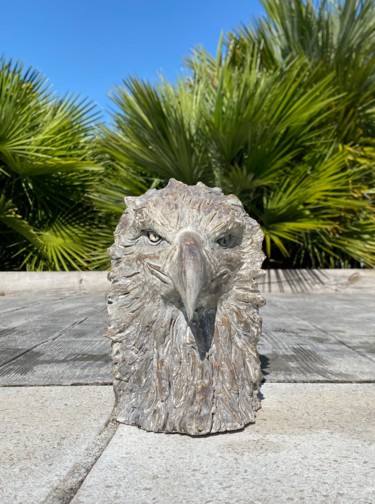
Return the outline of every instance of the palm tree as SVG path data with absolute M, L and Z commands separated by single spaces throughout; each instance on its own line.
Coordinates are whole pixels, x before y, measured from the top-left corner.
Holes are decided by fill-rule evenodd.
M 44 77 L 37 71 L 3 59 L 0 63 L 0 235 L 1 242 L 0 269 L 57 270 L 88 269 L 93 252 L 97 255 L 98 244 L 103 234 L 100 222 L 87 195 L 99 174 L 100 168 L 93 160 L 90 144 L 91 129 L 96 117 L 93 107 L 88 101 L 77 101 L 74 97 L 56 98 Z
M 162 81 L 157 87 L 136 79 L 125 80 L 124 87 L 116 89 L 113 97 L 116 107 L 113 129 L 102 129 L 102 146 L 112 170 L 105 182 L 108 206 L 121 208 L 123 192 L 136 194 L 146 187 L 164 185 L 170 176 L 190 184 L 200 180 L 238 195 L 251 215 L 261 223 L 265 236 L 265 248 L 270 266 L 334 267 L 375 265 L 375 217 L 372 199 L 373 195 L 373 116 L 371 111 L 373 63 L 364 40 L 354 36 L 350 47 L 352 51 L 356 40 L 363 49 L 362 58 L 368 65 L 357 102 L 354 93 L 356 86 L 347 75 L 350 91 L 338 86 L 337 65 L 332 65 L 335 43 L 328 47 L 328 40 L 341 40 L 344 36 L 343 20 L 354 14 L 365 24 L 370 8 L 366 0 L 360 4 L 347 0 L 341 5 L 323 1 L 316 5 L 298 0 L 266 0 L 264 4 L 268 16 L 253 27 L 242 28 L 229 36 L 225 48 L 221 40 L 216 58 L 200 48 L 187 60 L 192 76 L 182 78 L 175 86 Z M 320 32 L 321 48 L 307 50 L 313 42 L 303 38 L 313 36 L 326 18 L 330 31 L 325 37 Z M 373 36 L 373 23 L 369 21 L 366 33 Z M 330 55 L 325 64 L 316 54 Z M 290 28 L 291 34 L 283 36 L 284 25 Z M 306 25 L 298 28 L 298 14 Z M 333 36 L 333 26 L 340 35 Z M 128 180 L 138 182 L 133 188 Z M 121 177 L 126 185 L 121 189 Z
M 317 79 L 332 72 L 335 88 L 345 96 L 345 106 L 337 110 L 336 125 L 341 141 L 345 143 L 356 141 L 367 135 L 374 136 L 374 124 L 372 111 L 374 102 L 375 76 L 375 3 L 371 0 L 322 0 L 314 2 L 310 0 L 263 0 L 263 5 L 267 15 L 251 25 L 242 25 L 236 32 L 229 34 L 229 46 L 235 62 L 241 60 L 241 54 L 246 54 L 249 49 L 255 45 L 260 49 L 262 65 L 266 68 L 275 68 L 291 58 L 304 57 L 316 72 Z
M 324 258 L 332 254 L 335 259 L 332 264 L 345 265 L 353 264 L 341 251 L 348 251 L 348 256 L 356 259 L 355 263 L 375 265 L 374 253 L 375 233 L 374 221 L 375 151 L 375 127 L 374 114 L 375 92 L 375 3 L 371 0 L 322 0 L 314 2 L 310 0 L 263 0 L 266 15 L 251 25 L 243 25 L 228 37 L 228 51 L 231 64 L 238 67 L 254 46 L 259 48 L 261 67 L 266 70 L 282 67 L 293 58 L 305 58 L 313 75 L 312 83 L 316 83 L 328 74 L 332 74 L 332 84 L 339 98 L 332 107 L 332 116 L 327 124 L 334 132 L 338 150 L 346 152 L 345 165 L 349 173 L 355 171 L 360 174 L 360 187 L 351 187 L 353 195 L 368 208 L 364 211 L 357 211 L 354 220 L 340 220 L 340 231 L 331 233 L 329 239 L 320 234 L 307 234 L 304 239 L 310 250 Z

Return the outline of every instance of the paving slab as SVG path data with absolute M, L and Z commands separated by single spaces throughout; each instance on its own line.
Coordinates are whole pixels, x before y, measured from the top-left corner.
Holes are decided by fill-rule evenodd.
M 53 341 L 70 332 L 77 333 L 77 327 L 99 312 L 103 328 L 106 321 L 105 305 L 103 296 L 90 297 L 80 296 L 67 296 L 44 300 L 36 295 L 25 298 L 12 298 L 15 300 L 11 309 L 8 304 L 8 298 L 0 298 L 0 365 L 4 365 L 31 350 L 37 349 L 41 345 L 47 341 Z M 95 339 L 99 335 L 95 332 Z M 4 301 L 5 307 L 1 307 Z
M 262 358 L 263 370 L 266 380 L 274 382 L 375 382 L 375 317 L 372 305 L 374 300 L 373 294 L 346 294 L 320 293 L 322 294 L 276 295 L 269 295 L 267 304 L 261 311 L 263 319 L 263 334 L 258 346 Z
M 0 296 L 0 503 L 54 504 L 77 503 L 208 503 L 235 502 L 241 504 L 285 502 L 375 503 L 373 476 L 375 467 L 374 439 L 375 387 L 375 326 L 373 274 L 347 273 L 327 276 L 318 294 L 320 278 L 314 274 L 287 276 L 289 288 L 288 294 L 273 293 L 279 279 L 274 273 L 269 278 L 272 293 L 266 294 L 267 304 L 261 311 L 264 333 L 259 345 L 266 382 L 262 387 L 263 400 L 256 424 L 240 432 L 194 439 L 186 436 L 147 433 L 122 424 L 106 449 L 106 445 L 114 431 L 114 424 L 106 423 L 113 405 L 111 377 L 110 341 L 103 336 L 107 322 L 102 275 L 81 280 L 80 275 L 44 277 L 41 291 L 19 290 L 23 295 Z M 31 276 L 30 287 L 38 284 L 38 276 Z M 71 293 L 63 289 L 65 280 L 70 284 Z M 47 289 L 60 284 L 59 293 Z M 308 293 L 308 282 L 315 291 Z
M 194 438 L 183 435 L 172 435 L 148 433 L 131 426 L 121 425 L 74 498 L 71 504 L 130 504 L 163 503 L 206 504 L 235 503 L 239 504 L 310 503 L 351 503 L 372 504 L 375 500 L 375 422 L 375 384 L 281 384 L 267 383 L 262 387 L 263 399 L 256 423 L 239 432 Z
M 19 357 L 6 365 L 0 368 L 0 379 L 2 386 L 57 385 L 112 385 L 112 360 L 110 354 L 110 343 L 103 338 L 98 338 L 94 340 L 60 340 L 45 343 Z
M 0 388 L 0 503 L 5 504 L 39 504 L 65 479 L 75 466 L 85 464 L 97 447 L 97 440 L 107 421 L 113 406 L 113 394 L 112 387 L 54 387 Z
M 364 293 L 279 294 L 267 294 L 267 306 L 261 309 L 263 320 L 263 335 L 259 343 L 259 347 L 265 379 L 272 382 L 375 382 L 375 331 L 374 294 L 368 292 Z M 111 384 L 110 341 L 104 337 L 107 323 L 106 309 L 103 295 L 77 295 L 73 296 L 46 298 L 35 295 L 31 297 L 0 297 L 0 386 L 92 384 Z
M 104 295 L 90 296 L 76 295 L 48 299 L 36 296 L 30 298 L 14 297 L 12 308 L 7 303 L 9 297 L 0 298 L 0 384 L 4 386 L 13 385 L 18 386 L 43 385 L 110 384 L 112 380 L 111 372 L 110 341 L 104 336 L 107 326 L 107 316 Z

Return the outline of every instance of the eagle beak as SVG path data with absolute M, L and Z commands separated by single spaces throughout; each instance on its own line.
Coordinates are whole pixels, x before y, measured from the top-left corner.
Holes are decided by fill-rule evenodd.
M 188 322 L 192 321 L 198 302 L 199 296 L 204 286 L 208 284 L 212 276 L 206 255 L 204 254 L 202 240 L 198 233 L 190 231 L 186 231 L 179 236 L 177 253 L 171 269 L 171 277 L 175 287 L 181 298 L 185 308 Z

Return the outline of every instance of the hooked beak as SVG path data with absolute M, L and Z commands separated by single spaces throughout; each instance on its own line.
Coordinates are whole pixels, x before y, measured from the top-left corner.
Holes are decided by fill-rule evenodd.
M 208 284 L 212 276 L 208 262 L 203 250 L 202 240 L 197 233 L 190 231 L 185 231 L 179 238 L 177 253 L 171 269 L 171 277 L 175 287 L 180 296 L 185 308 L 188 322 L 192 321 L 197 305 L 200 294 L 204 286 Z

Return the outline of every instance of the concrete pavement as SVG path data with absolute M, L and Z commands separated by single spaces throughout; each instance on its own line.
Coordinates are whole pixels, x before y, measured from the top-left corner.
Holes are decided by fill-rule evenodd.
M 284 384 L 266 383 L 262 389 L 264 397 L 262 410 L 258 414 L 257 423 L 240 432 L 203 438 L 191 438 L 187 436 L 171 436 L 145 432 L 120 424 L 117 432 L 73 499 L 72 504 L 103 503 L 178 503 L 205 504 L 228 503 L 248 504 L 252 503 L 327 502 L 373 503 L 375 498 L 374 480 L 375 458 L 375 441 L 374 409 L 375 385 L 311 384 Z
M 307 288 L 306 281 L 316 275 L 303 275 L 303 283 L 281 295 L 279 283 L 272 283 L 267 305 L 262 311 L 264 334 L 259 346 L 265 379 L 262 389 L 262 405 L 256 423 L 239 432 L 193 439 L 187 436 L 146 433 L 136 428 L 108 422 L 113 402 L 111 379 L 110 342 L 103 337 L 106 325 L 106 315 L 102 287 L 103 275 L 76 284 L 65 289 L 60 277 L 60 290 L 36 289 L 22 289 L 0 297 L 0 502 L 5 504 L 22 503 L 162 503 L 281 503 L 286 502 L 375 503 L 374 469 L 375 464 L 375 331 L 373 271 L 353 280 L 351 272 L 328 278 L 323 286 L 318 282 Z M 78 286 L 91 281 L 90 294 Z M 0 272 L 0 290 L 5 290 Z
M 84 477 L 105 446 L 100 445 L 101 433 L 111 412 L 113 397 L 112 387 L 89 386 L 91 387 L 8 387 L 0 389 L 0 500 L 1 504 L 13 504 L 42 503 L 53 492 L 74 468 L 82 468 L 74 483 L 80 482 L 80 477 Z M 69 494 L 69 487 L 75 486 L 71 484 L 64 487 L 64 494 Z

